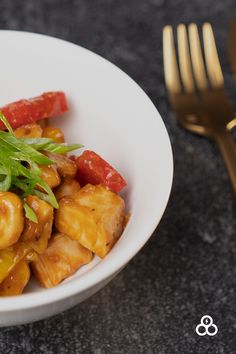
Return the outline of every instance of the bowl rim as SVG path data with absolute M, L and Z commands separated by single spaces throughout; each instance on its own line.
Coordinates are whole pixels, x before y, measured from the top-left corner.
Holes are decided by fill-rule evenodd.
M 157 117 L 160 121 L 162 132 L 165 136 L 165 140 L 166 156 L 168 156 L 165 167 L 167 172 L 166 174 L 165 193 L 162 193 L 162 201 L 159 200 L 160 207 L 156 214 L 156 216 L 149 225 L 148 229 L 145 234 L 134 243 L 132 250 L 126 249 L 123 253 L 116 257 L 116 261 L 110 262 L 108 266 L 104 266 L 104 262 L 100 262 L 93 268 L 82 274 L 79 282 L 73 281 L 65 283 L 61 286 L 59 291 L 57 286 L 41 292 L 31 293 L 27 293 L 20 296 L 0 297 L 0 313 L 4 314 L 5 313 L 30 309 L 54 303 L 90 289 L 99 283 L 110 277 L 124 267 L 141 249 L 151 236 L 159 223 L 168 203 L 173 180 L 173 155 L 169 136 L 161 116 L 153 103 L 142 88 L 127 74 L 124 71 L 114 64 L 100 55 L 72 42 L 59 38 L 39 33 L 36 33 L 28 31 L 6 30 L 0 30 L 0 35 L 4 33 L 8 35 L 18 35 L 41 38 L 47 40 L 58 41 L 69 46 L 77 47 L 91 55 L 95 56 L 97 60 L 104 62 L 120 72 L 128 80 L 144 95 L 149 103 L 155 111 Z

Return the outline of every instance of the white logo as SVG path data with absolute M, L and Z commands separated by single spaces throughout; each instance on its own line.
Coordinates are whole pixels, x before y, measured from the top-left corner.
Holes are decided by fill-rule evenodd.
M 216 335 L 218 331 L 218 327 L 213 323 L 213 321 L 212 317 L 208 315 L 204 315 L 201 319 L 201 323 L 196 326 L 196 332 L 199 336 L 203 336 L 207 334 L 207 335 L 212 336 Z

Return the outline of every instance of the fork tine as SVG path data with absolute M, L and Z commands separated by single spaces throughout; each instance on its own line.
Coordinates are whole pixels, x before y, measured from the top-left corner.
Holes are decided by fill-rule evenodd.
M 194 92 L 194 84 L 191 66 L 189 47 L 188 42 L 187 33 L 185 25 L 181 24 L 177 27 L 178 49 L 179 61 L 180 67 L 180 71 L 183 84 L 185 91 L 189 93 Z
M 191 56 L 194 75 L 196 82 L 197 88 L 198 86 L 199 90 L 204 90 L 208 88 L 208 86 L 206 74 L 205 70 L 203 57 L 201 47 L 197 25 L 193 23 L 191 23 L 188 28 L 189 32 L 190 46 Z
M 212 27 L 209 23 L 204 23 L 203 26 L 203 39 L 206 64 L 208 75 L 211 85 L 214 88 L 219 88 L 223 86 L 224 84 L 224 80 L 218 55 L 216 46 L 213 32 Z
M 163 30 L 163 51 L 164 69 L 165 79 L 166 85 L 170 95 L 181 92 L 181 85 L 179 75 L 178 67 L 175 50 L 174 43 L 173 31 L 172 26 L 165 26 Z
M 229 52 L 229 56 L 231 68 L 235 76 L 236 76 L 236 60 L 235 62 L 236 54 L 236 43 L 235 39 L 236 35 L 236 21 L 235 19 L 231 21 L 230 25 L 228 42 L 229 49 L 228 47 Z

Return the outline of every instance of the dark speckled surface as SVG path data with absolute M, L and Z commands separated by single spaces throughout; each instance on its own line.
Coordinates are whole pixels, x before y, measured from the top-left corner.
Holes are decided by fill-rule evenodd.
M 0 353 L 43 353 L 52 354 L 93 353 L 98 354 L 111 353 L 204 354 L 212 353 L 229 354 L 236 353 L 236 226 L 234 201 L 222 161 L 215 146 L 204 139 L 187 133 L 178 126 L 168 104 L 163 79 L 161 30 L 164 24 L 194 21 L 200 23 L 208 19 L 213 23 L 227 84 L 232 98 L 236 98 L 236 86 L 230 74 L 227 58 L 227 28 L 229 20 L 236 15 L 236 4 L 234 0 L 127 0 L 80 0 L 68 1 L 62 0 L 22 1 L 0 0 L 0 28 L 26 30 L 48 34 L 77 43 L 106 57 L 125 71 L 146 91 L 160 111 L 169 132 L 174 152 L 175 176 L 171 198 L 162 222 L 146 246 L 114 280 L 100 292 L 75 308 L 49 319 L 32 324 L 0 329 Z M 210 314 L 220 329 L 216 337 L 197 337 L 195 327 L 203 314 Z

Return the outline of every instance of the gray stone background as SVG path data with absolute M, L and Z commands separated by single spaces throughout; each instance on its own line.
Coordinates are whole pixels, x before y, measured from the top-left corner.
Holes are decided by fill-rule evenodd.
M 100 292 L 71 310 L 46 320 L 22 326 L 0 329 L 0 353 L 45 353 L 49 354 L 96 353 L 155 353 L 159 354 L 236 353 L 236 235 L 235 202 L 221 158 L 215 146 L 203 138 L 188 133 L 178 126 L 167 100 L 163 78 L 161 27 L 167 24 L 187 23 L 193 21 L 199 24 L 207 20 L 213 24 L 227 85 L 232 101 L 236 103 L 236 84 L 231 75 L 228 63 L 227 42 L 228 25 L 231 18 L 236 17 L 236 4 L 234 0 L 79 0 L 68 1 L 62 0 L 23 1 L 0 0 L 0 28 L 23 30 L 43 33 L 71 41 L 98 53 L 117 65 L 131 76 L 147 93 L 160 111 L 169 132 L 174 152 L 175 172 L 172 194 L 163 220 L 146 246 L 114 280 Z M 203 314 L 210 314 L 220 329 L 216 337 L 197 337 L 195 327 Z

